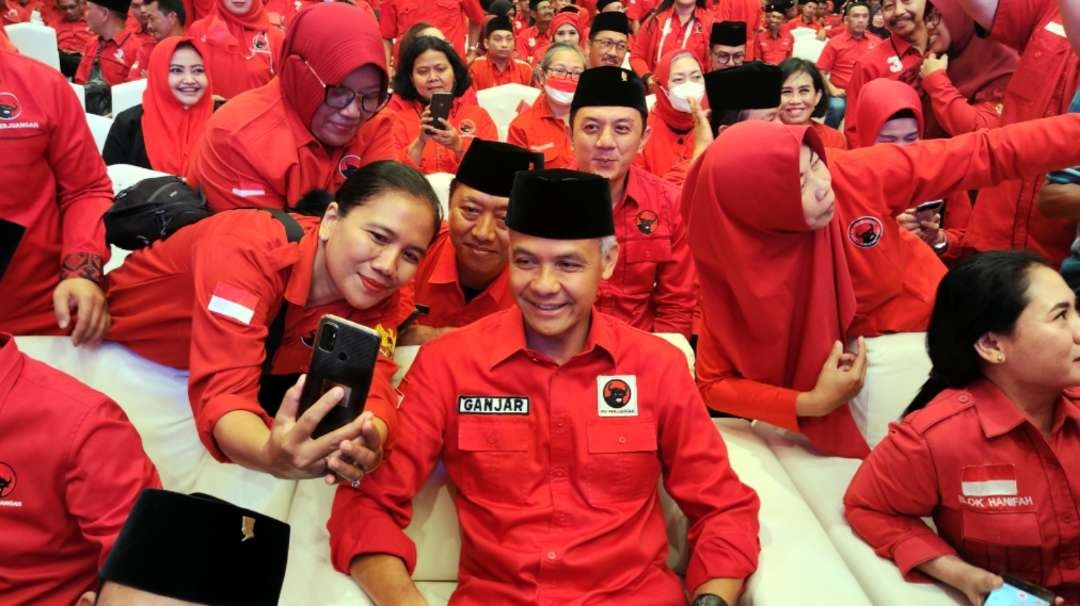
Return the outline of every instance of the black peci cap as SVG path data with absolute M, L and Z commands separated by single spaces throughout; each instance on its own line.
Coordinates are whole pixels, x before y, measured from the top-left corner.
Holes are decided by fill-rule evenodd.
M 599 238 L 615 235 L 609 179 L 593 174 L 561 169 L 551 169 L 527 172 L 518 172 L 515 177 L 507 213 L 506 224 L 510 229 L 527 235 L 554 240 L 573 240 Z
M 520 147 L 510 144 L 479 139 L 474 139 L 461 161 L 455 177 L 458 182 L 474 189 L 493 196 L 510 197 L 515 175 L 518 171 L 529 171 L 543 168 L 543 154 L 534 153 Z
M 747 44 L 747 38 L 746 34 L 747 30 L 745 22 L 740 21 L 725 21 L 712 24 L 711 28 L 709 46 L 715 45 L 738 46 Z
M 601 66 L 585 70 L 581 75 L 571 105 L 571 112 L 575 112 L 582 107 L 611 106 L 635 108 L 641 113 L 644 121 L 648 114 L 644 84 L 634 72 L 619 67 Z
M 705 85 L 710 108 L 716 112 L 728 110 L 765 109 L 780 106 L 780 91 L 782 84 L 782 74 L 779 67 L 758 61 L 754 61 L 728 69 L 710 72 L 705 75 Z
M 593 35 L 601 31 L 611 31 L 623 34 L 629 36 L 631 33 L 630 24 L 627 16 L 622 12 L 602 12 L 596 14 L 591 25 L 590 34 Z

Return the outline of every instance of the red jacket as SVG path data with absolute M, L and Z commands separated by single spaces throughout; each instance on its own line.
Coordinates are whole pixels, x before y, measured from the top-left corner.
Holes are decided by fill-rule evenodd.
M 415 101 L 405 101 L 403 107 L 393 114 L 392 129 L 393 147 L 400 152 L 400 160 L 416 168 L 426 174 L 441 172 L 456 173 L 461 160 L 449 149 L 429 138 L 424 147 L 419 165 L 414 164 L 405 152 L 419 136 L 420 128 L 420 115 L 425 107 Z M 461 156 L 463 157 L 474 137 L 495 142 L 499 138 L 497 128 L 488 113 L 479 105 L 464 101 L 461 97 L 454 99 L 448 120 L 458 131 L 461 141 Z
M 231 32 L 228 24 L 214 12 L 190 24 L 186 35 L 203 41 L 207 56 L 203 58 L 214 83 L 214 93 L 230 100 L 243 92 L 265 85 L 275 76 L 279 67 L 279 56 L 284 40 L 284 33 L 274 25 L 265 31 L 243 28 L 243 39 L 237 40 Z
M 1007 88 L 1001 118 L 1002 124 L 1010 124 L 1065 112 L 1080 81 L 1080 58 L 1068 43 L 1056 0 L 1018 0 L 1013 2 L 1001 2 L 990 33 L 992 39 L 1021 51 L 1021 60 Z M 1031 178 L 1006 182 L 980 192 L 966 236 L 966 247 L 980 251 L 1011 248 L 1030 248 L 1056 265 L 1069 254 L 1069 247 L 1076 234 L 1076 220 L 1046 218 L 1036 207 L 1037 194 L 1044 181 L 1043 174 Z
M 0 335 L 0 426 L 8 428 L 0 434 L 0 537 L 0 594 L 5 604 L 32 604 L 36 606 L 71 606 L 84 591 L 99 589 L 98 574 L 141 489 L 161 487 L 158 474 L 143 450 L 140 438 L 121 409 L 107 397 L 59 371 L 21 353 L 9 335 Z
M 667 606 L 687 604 L 683 581 L 664 565 L 669 547 L 657 489 L 658 479 L 687 515 L 690 556 L 684 583 L 691 589 L 712 578 L 744 578 L 756 569 L 758 551 L 758 497 L 730 469 L 723 440 L 711 426 L 680 353 L 668 344 L 595 312 L 585 350 L 561 366 L 526 348 L 521 312 L 515 307 L 425 344 L 402 384 L 401 429 L 411 437 L 357 490 L 346 486 L 338 491 L 328 525 L 334 567 L 346 573 L 354 557 L 371 552 L 400 556 L 411 573 L 416 563 L 416 547 L 402 530 L 412 518 L 412 499 L 440 460 L 456 490 L 452 490 L 463 537 L 455 604 L 619 604 L 632 594 L 634 603 Z M 629 401 L 617 417 L 604 392 L 619 384 L 628 387 Z
M 544 167 L 548 169 L 559 168 L 576 169 L 576 159 L 572 146 L 570 129 L 568 124 L 554 115 L 545 94 L 541 93 L 530 107 L 514 118 L 509 127 L 507 142 L 544 155 Z
M 662 56 L 675 49 L 686 49 L 693 53 L 700 65 L 711 65 L 708 44 L 713 17 L 705 9 L 695 8 L 692 18 L 684 26 L 672 8 L 645 20 L 631 42 L 630 55 L 630 65 L 634 72 L 643 77 L 653 72 L 656 63 Z
M 113 200 L 112 186 L 85 119 L 84 112 L 69 84 L 58 71 L 30 58 L 0 50 L 0 105 L 9 108 L 11 118 L 0 122 L 0 212 L 0 218 L 25 226 L 26 231 L 0 284 L 0 331 L 16 334 L 59 334 L 51 295 L 61 277 L 101 277 L 101 269 L 109 257 L 102 216 Z
M 132 30 L 124 30 L 112 39 L 106 41 L 97 36 L 92 37 L 82 52 L 82 59 L 75 74 L 74 81 L 80 84 L 85 84 L 90 76 L 94 59 L 100 54 L 99 65 L 104 79 L 110 86 L 122 83 L 126 81 L 139 50 L 144 43 L 144 39 L 136 35 Z
M 189 368 L 189 395 L 200 439 L 216 459 L 226 461 L 211 433 L 220 418 L 233 410 L 245 410 L 260 416 L 268 426 L 273 422 L 257 401 L 267 330 L 283 303 L 289 305 L 280 346 L 269 371 L 279 375 L 307 372 L 315 330 L 323 314 L 334 314 L 376 329 L 383 336 L 384 356 L 380 356 L 366 407 L 391 427 L 395 424 L 397 398 L 390 383 L 396 368 L 391 358 L 397 327 L 411 311 L 411 302 L 399 292 L 370 310 L 355 310 L 343 300 L 316 307 L 307 307 L 318 240 L 318 219 L 297 216 L 307 235 L 298 243 L 288 243 L 281 223 L 267 212 L 252 210 L 219 214 L 205 219 L 129 256 L 122 267 L 110 273 L 109 301 L 113 324 L 107 338 L 124 344 L 146 358 L 177 368 Z
M 937 557 L 951 555 L 996 574 L 1007 573 L 1050 589 L 1072 606 L 1080 603 L 1080 516 L 1076 515 L 1080 492 L 1071 473 L 1080 465 L 1080 409 L 1074 399 L 1062 396 L 1057 405 L 1050 435 L 1045 436 L 1025 418 L 1018 406 L 988 380 L 982 379 L 963 389 L 947 389 L 923 409 L 892 425 L 888 436 L 872 452 L 855 475 L 844 499 L 846 516 L 854 531 L 875 549 L 876 554 L 894 560 L 908 581 L 928 579 L 914 568 Z M 932 516 L 937 530 L 936 534 L 920 518 Z

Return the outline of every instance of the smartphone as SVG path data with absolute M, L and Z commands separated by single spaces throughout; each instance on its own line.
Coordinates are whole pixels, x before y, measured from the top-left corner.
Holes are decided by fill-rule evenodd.
M 1005 582 L 1003 586 L 991 592 L 984 603 L 984 606 L 1051 606 L 1054 602 L 1055 596 L 1053 592 L 1041 587 L 1007 575 L 1001 575 Z
M 940 199 L 919 204 L 915 209 L 915 213 L 930 213 L 939 211 L 943 207 L 944 201 Z
M 300 400 L 299 411 L 301 415 L 323 395 L 336 386 L 344 387 L 345 395 L 337 406 L 333 407 L 320 421 L 312 435 L 312 439 L 320 437 L 353 421 L 362 413 L 370 387 L 380 346 L 380 336 L 375 330 L 333 315 L 325 315 L 320 320 L 307 376 Z
M 440 118 L 444 120 L 448 119 L 453 99 L 453 94 L 444 92 L 436 92 L 431 95 L 430 108 L 430 113 L 433 123 L 436 128 L 443 129 L 443 124 L 435 119 Z
M 25 227 L 19 224 L 4 219 L 0 219 L 0 279 L 2 279 L 10 263 L 14 257 L 17 248 L 25 232 Z

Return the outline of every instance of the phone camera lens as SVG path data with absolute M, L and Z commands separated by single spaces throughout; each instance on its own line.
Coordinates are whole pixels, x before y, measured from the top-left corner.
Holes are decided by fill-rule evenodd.
M 325 351 L 333 351 L 336 343 L 337 331 L 336 325 L 327 323 L 320 332 L 320 338 L 319 347 Z

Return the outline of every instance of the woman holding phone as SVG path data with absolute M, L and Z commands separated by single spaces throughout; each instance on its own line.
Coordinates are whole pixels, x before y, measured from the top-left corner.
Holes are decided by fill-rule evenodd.
M 398 326 L 412 311 L 411 296 L 398 292 L 413 276 L 441 222 L 439 202 L 426 179 L 416 171 L 395 161 L 372 162 L 350 175 L 320 218 L 289 215 L 282 219 L 263 209 L 241 209 L 221 212 L 185 227 L 166 239 L 131 254 L 110 276 L 109 300 L 114 322 L 107 337 L 156 362 L 190 371 L 189 396 L 200 438 L 216 460 L 236 463 L 283 478 L 306 478 L 329 474 L 354 482 L 377 463 L 384 443 L 393 433 L 397 399 L 390 382 L 395 369 L 391 356 Z M 313 441 L 310 435 L 320 420 L 345 394 L 341 388 L 330 389 L 309 411 L 297 416 L 302 379 L 282 398 L 269 393 L 270 377 L 306 372 L 318 323 L 324 314 L 331 314 L 375 329 L 381 334 L 383 355 L 378 357 L 364 415 L 351 423 Z M 287 235 L 291 221 L 304 232 L 297 242 Z M 266 353 L 276 331 L 278 347 L 268 362 Z
M 485 110 L 478 105 L 463 98 L 472 83 L 467 68 L 449 43 L 435 37 L 421 36 L 402 51 L 400 64 L 394 76 L 393 89 L 402 102 L 394 115 L 392 129 L 395 148 L 402 150 L 403 160 L 426 174 L 440 172 L 455 173 L 462 157 L 473 139 L 498 140 L 497 127 Z
M 902 420 L 892 425 L 889 436 L 876 447 L 856 473 L 844 499 L 846 516 L 853 529 L 881 556 L 894 560 L 907 580 L 934 578 L 961 591 L 976 606 L 1003 584 L 1003 573 L 1049 589 L 1059 596 L 1057 603 L 1076 604 L 1080 598 L 1080 572 L 1077 549 L 1080 544 L 1080 488 L 1071 476 L 1080 464 L 1080 402 L 1067 389 L 1080 384 L 1080 322 L 1074 293 L 1055 270 L 1031 252 L 989 252 L 962 260 L 940 283 L 926 342 L 934 369 Z M 929 515 L 935 521 L 936 533 L 921 520 Z

